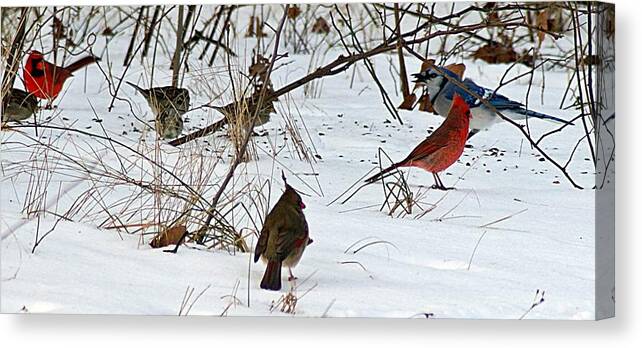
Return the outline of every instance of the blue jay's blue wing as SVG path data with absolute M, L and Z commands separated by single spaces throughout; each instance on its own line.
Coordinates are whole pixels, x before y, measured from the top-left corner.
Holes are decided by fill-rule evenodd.
M 441 92 L 444 97 L 449 101 L 453 100 L 455 94 L 458 94 L 468 105 L 471 108 L 479 106 L 481 102 L 475 97 L 471 94 L 462 88 L 452 83 L 448 83 Z M 485 93 L 486 89 L 480 86 L 476 85 L 473 81 L 469 79 L 465 79 L 462 83 L 469 90 L 483 97 Z
M 498 93 L 494 93 L 494 91 L 483 87 L 478 86 L 471 80 L 467 79 L 465 82 L 465 85 L 468 80 L 470 84 L 474 85 L 483 90 L 483 93 L 476 92 L 480 95 L 485 98 L 499 111 L 506 110 L 513 111 L 526 116 L 553 120 L 562 122 L 566 123 L 566 121 L 547 115 L 524 109 L 524 104 L 519 102 L 512 100 L 505 96 Z
M 465 80 L 461 81 L 467 90 L 466 90 L 452 83 L 448 83 L 442 92 L 445 97 L 449 100 L 453 100 L 454 94 L 459 94 L 466 102 L 471 107 L 477 107 L 482 105 L 481 101 L 467 91 L 470 91 L 483 98 L 489 99 L 489 101 L 497 110 L 514 109 L 518 109 L 523 107 L 523 104 L 511 100 L 500 94 L 493 94 L 493 90 L 480 86 L 467 77 Z
M 521 109 L 525 106 L 523 104 L 512 100 L 500 94 L 495 93 L 494 95 L 490 95 L 494 92 L 488 89 L 486 98 L 490 97 L 489 102 L 498 110 L 503 110 L 507 109 L 512 110 L 517 109 Z
M 496 93 L 493 94 L 493 90 L 477 85 L 473 80 L 466 78 L 462 83 L 468 90 L 486 99 L 499 111 L 510 111 L 517 115 L 521 115 L 520 118 L 529 117 L 539 118 L 572 125 L 574 123 L 552 116 L 525 109 L 523 104 L 519 102 L 511 100 L 503 95 Z M 448 101 L 452 101 L 455 93 L 459 94 L 466 102 L 470 108 L 480 107 L 485 108 L 481 101 L 463 89 L 449 82 L 441 93 Z
M 486 93 L 485 98 L 490 98 L 489 101 L 498 111 L 511 111 L 517 114 L 527 117 L 531 117 L 549 120 L 557 122 L 562 123 L 573 125 L 573 123 L 553 116 L 537 112 L 531 110 L 527 110 L 522 103 L 512 100 L 498 93 L 492 94 L 494 92 L 486 88 Z

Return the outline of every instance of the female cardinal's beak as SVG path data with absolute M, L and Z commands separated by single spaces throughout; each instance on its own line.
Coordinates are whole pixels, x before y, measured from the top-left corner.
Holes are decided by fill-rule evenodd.
M 306 207 L 306 206 L 301 200 L 300 204 L 300 208 L 302 209 L 305 209 Z

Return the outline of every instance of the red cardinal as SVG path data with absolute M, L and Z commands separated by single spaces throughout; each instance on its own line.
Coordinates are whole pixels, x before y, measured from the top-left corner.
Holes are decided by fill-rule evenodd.
M 88 56 L 80 59 L 66 67 L 60 67 L 46 61 L 41 53 L 37 51 L 31 51 L 23 69 L 23 75 L 26 89 L 38 98 L 48 100 L 47 108 L 51 107 L 51 102 L 57 97 L 61 90 L 65 81 L 76 71 L 99 60 L 99 58 L 92 56 Z
M 387 173 L 397 168 L 404 167 L 418 167 L 432 173 L 435 180 L 435 184 L 433 188 L 444 190 L 449 189 L 444 186 L 439 177 L 438 173 L 446 169 L 454 163 L 462 155 L 467 138 L 469 123 L 471 115 L 468 105 L 459 95 L 455 94 L 449 113 L 445 121 L 427 138 L 423 141 L 403 160 L 390 166 L 372 177 L 366 179 L 367 184 L 377 181 Z

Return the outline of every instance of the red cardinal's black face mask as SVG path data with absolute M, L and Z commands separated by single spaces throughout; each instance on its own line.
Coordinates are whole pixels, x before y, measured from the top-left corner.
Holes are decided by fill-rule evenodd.
M 36 58 L 32 60 L 31 65 L 32 68 L 30 74 L 34 77 L 39 77 L 44 76 L 43 63 L 42 64 L 43 59 L 41 58 Z

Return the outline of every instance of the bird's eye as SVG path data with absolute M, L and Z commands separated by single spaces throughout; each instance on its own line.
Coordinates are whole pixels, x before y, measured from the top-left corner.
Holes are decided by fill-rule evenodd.
M 428 77 L 429 79 L 433 79 L 433 78 L 437 77 L 437 74 L 433 72 L 429 72 L 431 73 L 428 73 Z

